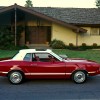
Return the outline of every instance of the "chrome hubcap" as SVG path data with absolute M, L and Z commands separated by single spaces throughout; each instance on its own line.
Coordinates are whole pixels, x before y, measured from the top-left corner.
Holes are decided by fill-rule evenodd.
M 13 72 L 10 76 L 10 81 L 13 83 L 20 83 L 22 79 L 22 76 L 20 72 Z
M 79 71 L 75 73 L 74 78 L 75 82 L 80 83 L 84 82 L 86 78 L 85 73 L 81 71 Z

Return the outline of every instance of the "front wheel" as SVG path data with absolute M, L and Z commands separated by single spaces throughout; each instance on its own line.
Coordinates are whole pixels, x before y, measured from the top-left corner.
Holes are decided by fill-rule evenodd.
M 76 83 L 80 84 L 85 82 L 87 78 L 87 76 L 86 72 L 82 71 L 77 71 L 73 73 L 72 76 L 72 80 Z
M 13 71 L 8 74 L 8 78 L 10 82 L 10 83 L 15 84 L 20 84 L 23 80 L 23 74 L 21 72 L 17 71 Z

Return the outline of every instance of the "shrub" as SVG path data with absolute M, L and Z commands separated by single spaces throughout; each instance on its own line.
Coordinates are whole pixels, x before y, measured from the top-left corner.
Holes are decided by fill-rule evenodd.
M 28 47 L 26 46 L 15 46 L 15 48 L 13 49 L 17 50 L 24 49 L 28 49 Z
M 24 49 L 28 49 L 28 47 L 26 46 L 16 46 L 12 45 L 8 45 L 6 46 L 2 46 L 0 49 L 5 50 L 17 50 Z
M 52 46 L 57 40 L 55 39 L 51 41 L 49 45 L 50 45 L 51 48 Z
M 77 47 L 72 44 L 74 43 L 69 43 L 69 46 L 68 44 L 67 49 L 74 50 L 77 48 Z
M 51 41 L 50 46 L 51 47 L 54 49 L 65 49 L 66 47 L 66 46 L 63 41 L 54 39 L 55 40 Z
M 69 46 L 72 47 L 74 46 L 73 43 L 69 43 Z
M 67 46 L 68 49 L 73 50 L 77 49 L 77 47 L 72 44 L 74 43 L 69 43 L 69 46 Z
M 97 44 L 95 43 L 93 43 L 93 47 L 97 47 Z
M 86 43 L 82 43 L 82 46 L 87 46 Z

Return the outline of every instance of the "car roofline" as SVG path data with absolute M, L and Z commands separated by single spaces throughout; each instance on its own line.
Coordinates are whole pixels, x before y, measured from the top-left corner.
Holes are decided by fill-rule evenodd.
M 46 49 L 23 49 L 18 52 L 22 52 L 25 53 L 23 52 L 27 53 L 38 52 L 51 52 L 53 50 L 49 49 L 44 50 Z

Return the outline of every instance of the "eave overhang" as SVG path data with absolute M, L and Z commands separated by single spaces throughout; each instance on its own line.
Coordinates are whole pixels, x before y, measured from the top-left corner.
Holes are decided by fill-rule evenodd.
M 79 27 L 65 22 L 54 18 L 48 16 L 36 11 L 29 8 L 20 6 L 16 4 L 6 7 L 0 9 L 0 14 L 1 14 L 8 11 L 16 9 L 19 9 L 20 10 L 31 14 L 44 19 L 50 21 L 64 26 L 71 29 L 75 32 L 80 33 L 86 33 L 87 31 L 87 30 Z

